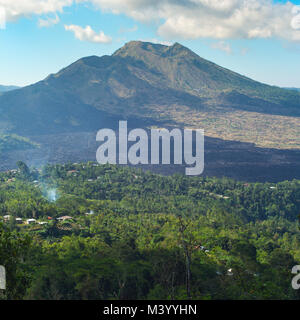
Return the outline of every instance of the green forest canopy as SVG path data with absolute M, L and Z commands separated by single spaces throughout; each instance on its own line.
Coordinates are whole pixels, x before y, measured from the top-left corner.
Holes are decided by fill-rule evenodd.
M 8 290 L 2 293 L 2 299 L 186 299 L 190 297 L 194 299 L 299 299 L 299 293 L 291 288 L 291 268 L 300 262 L 300 237 L 299 224 L 300 202 L 300 180 L 286 181 L 277 184 L 265 183 L 245 183 L 223 178 L 188 177 L 181 175 L 163 176 L 131 168 L 90 163 L 82 164 L 48 165 L 39 171 L 35 169 L 29 170 L 25 164 L 19 162 L 19 172 L 0 173 L 0 216 L 11 215 L 10 220 L 2 223 L 0 227 L 0 264 L 7 266 L 8 278 Z M 43 225 L 16 224 L 15 217 L 24 219 L 34 218 L 39 222 L 48 222 Z M 188 268 L 191 274 L 190 291 L 187 290 L 186 275 Z M 62 216 L 69 216 L 73 219 L 61 221 L 56 220 Z M 55 197 L 49 197 L 55 191 Z

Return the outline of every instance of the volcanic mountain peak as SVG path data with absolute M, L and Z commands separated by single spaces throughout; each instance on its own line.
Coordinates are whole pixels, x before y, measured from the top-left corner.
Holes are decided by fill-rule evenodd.
M 93 56 L 82 58 L 55 74 L 51 74 L 44 80 L 30 86 L 26 87 L 0 95 L 0 110 L 2 117 L 0 124 L 0 132 L 10 133 L 38 135 L 46 131 L 54 133 L 73 130 L 77 131 L 92 130 L 99 127 L 99 118 L 106 118 L 109 114 L 115 116 L 149 119 L 169 122 L 180 121 L 187 124 L 186 120 L 190 112 L 194 112 L 198 115 L 208 112 L 212 113 L 216 112 L 223 117 L 229 112 L 254 112 L 265 114 L 300 117 L 300 96 L 298 92 L 269 86 L 250 79 L 215 64 L 200 57 L 189 49 L 178 43 L 169 46 L 139 41 L 133 41 L 126 44 L 110 56 L 106 55 L 101 57 Z M 173 111 L 166 112 L 169 107 Z M 180 117 L 176 116 L 179 111 Z M 216 119 L 215 115 L 211 116 Z
M 127 57 L 140 58 L 144 56 L 148 57 L 151 55 L 162 57 L 181 57 L 189 55 L 191 57 L 198 57 L 194 52 L 182 45 L 177 42 L 170 46 L 148 42 L 138 41 L 131 41 L 127 43 L 113 54 L 115 56 Z

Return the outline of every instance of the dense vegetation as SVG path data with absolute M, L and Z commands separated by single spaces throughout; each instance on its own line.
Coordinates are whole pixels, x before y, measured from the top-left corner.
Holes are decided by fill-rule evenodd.
M 300 181 L 287 181 L 276 184 L 239 182 L 228 179 L 205 178 L 176 175 L 167 177 L 124 167 L 106 165 L 102 166 L 93 163 L 47 166 L 40 170 L 30 169 L 21 161 L 17 172 L 10 171 L 0 174 L 0 216 L 11 215 L 10 219 L 0 224 L 0 264 L 6 265 L 8 276 L 8 289 L 1 294 L 2 299 L 224 299 L 299 299 L 299 292 L 291 288 L 291 268 L 300 262 L 300 234 L 298 221 L 300 210 Z M 16 218 L 35 218 L 40 224 L 17 224 Z M 65 214 L 73 218 L 62 221 L 56 220 Z

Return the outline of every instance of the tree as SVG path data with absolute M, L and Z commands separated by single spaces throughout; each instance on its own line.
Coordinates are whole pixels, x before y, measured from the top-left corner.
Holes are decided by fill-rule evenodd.
M 30 170 L 27 165 L 23 162 L 22 161 L 18 161 L 17 164 L 17 166 L 19 170 L 21 178 L 25 179 L 23 180 L 27 180 L 29 179 L 31 175 Z
M 4 299 L 13 300 L 17 300 L 22 299 L 30 282 L 30 276 L 28 271 L 26 267 L 26 259 L 28 255 L 29 250 L 31 246 L 31 238 L 27 235 L 21 235 L 14 232 L 9 231 L 0 223 L 0 265 L 4 266 L 6 270 L 6 290 L 3 296 Z

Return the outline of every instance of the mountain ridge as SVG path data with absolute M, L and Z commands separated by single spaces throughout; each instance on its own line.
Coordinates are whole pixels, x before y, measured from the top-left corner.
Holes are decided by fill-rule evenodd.
M 272 93 L 281 93 L 281 95 L 286 96 L 286 92 L 279 87 L 261 83 L 248 77 L 235 72 L 200 57 L 195 53 L 186 47 L 178 43 L 171 46 L 167 46 L 158 44 L 154 44 L 146 42 L 141 43 L 137 41 L 133 41 L 126 44 L 112 55 L 117 56 L 127 57 L 129 56 L 144 62 L 148 60 L 154 66 L 157 64 L 152 61 L 146 53 L 149 52 L 156 56 L 160 56 L 164 58 L 181 58 L 180 64 L 184 62 L 181 60 L 187 60 L 188 63 L 195 63 L 203 72 L 217 71 L 219 73 L 214 75 L 214 80 L 218 83 L 223 82 L 220 90 L 227 90 L 230 88 L 224 80 L 224 76 L 220 73 L 226 73 L 226 80 L 231 80 L 235 77 L 234 89 L 239 90 L 241 89 L 241 81 L 250 86 L 252 90 L 256 90 L 258 86 L 272 91 Z M 200 89 L 198 88 L 190 88 L 190 93 L 198 95 L 194 92 Z M 298 98 L 297 103 L 300 104 L 300 94 L 296 94 L 293 96 Z M 195 86 L 204 81 L 201 79 L 195 79 L 199 81 Z M 207 90 L 207 83 L 204 83 L 204 90 Z M 216 90 L 216 86 L 213 86 L 212 90 Z M 159 64 L 160 68 L 165 64 Z

